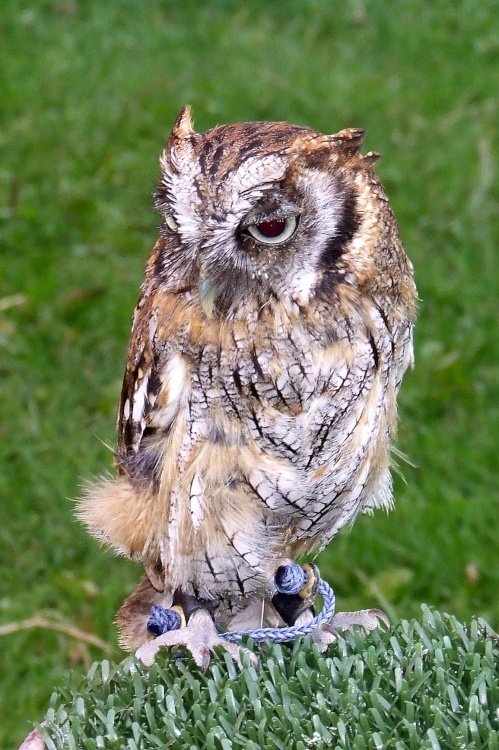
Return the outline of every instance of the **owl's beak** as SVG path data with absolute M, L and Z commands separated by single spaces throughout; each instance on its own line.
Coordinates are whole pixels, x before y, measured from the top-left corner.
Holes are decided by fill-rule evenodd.
M 199 295 L 201 306 L 205 315 L 209 318 L 213 318 L 213 309 L 216 296 L 216 289 L 207 276 L 201 275 L 198 285 Z

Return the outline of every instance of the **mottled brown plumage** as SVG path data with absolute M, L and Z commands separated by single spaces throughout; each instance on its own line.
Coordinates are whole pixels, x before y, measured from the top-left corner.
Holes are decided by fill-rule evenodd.
M 192 131 L 188 110 L 182 110 L 161 160 L 162 173 L 155 203 L 162 217 L 160 236 L 149 260 L 133 324 L 118 420 L 117 475 L 90 488 L 80 507 L 81 517 L 94 534 L 121 553 L 142 561 L 147 577 L 119 613 L 123 644 L 132 649 L 146 638 L 145 624 L 151 603 L 171 604 L 175 591 L 214 602 L 216 619 L 224 621 L 266 598 L 267 584 L 281 561 L 321 549 L 358 513 L 392 505 L 389 446 L 396 427 L 396 398 L 403 373 L 412 360 L 412 333 L 416 296 L 411 265 L 402 248 L 397 226 L 380 182 L 372 170 L 377 154 L 360 155 L 362 131 L 350 129 L 330 136 L 286 123 L 238 123 L 199 134 Z

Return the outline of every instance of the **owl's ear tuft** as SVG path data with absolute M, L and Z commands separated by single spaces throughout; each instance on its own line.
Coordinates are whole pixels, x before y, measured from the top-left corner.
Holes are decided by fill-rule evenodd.
M 346 156 L 353 156 L 359 154 L 360 148 L 363 142 L 365 130 L 354 128 L 349 128 L 339 131 L 338 133 L 327 136 L 328 140 L 333 144 Z
M 191 117 L 191 109 L 189 105 L 185 105 L 181 110 L 177 117 L 167 142 L 167 145 L 160 158 L 160 162 L 163 173 L 167 175 L 169 171 L 178 172 L 181 170 L 182 161 L 188 160 L 192 150 L 192 144 L 186 139 L 195 133 Z
M 362 165 L 370 168 L 374 166 L 381 157 L 381 155 L 379 152 L 371 151 L 367 153 L 362 157 Z
M 190 135 L 194 134 L 194 129 L 191 114 L 191 107 L 188 105 L 184 105 L 176 119 L 171 134 L 170 139 L 175 140 L 182 140 Z
M 323 164 L 326 159 L 331 158 L 335 161 L 339 160 L 343 161 L 347 161 L 352 164 L 360 159 L 360 150 L 364 136 L 364 129 L 347 128 L 334 134 L 326 135 L 318 133 L 309 132 L 299 135 L 293 144 L 292 150 L 312 163 Z

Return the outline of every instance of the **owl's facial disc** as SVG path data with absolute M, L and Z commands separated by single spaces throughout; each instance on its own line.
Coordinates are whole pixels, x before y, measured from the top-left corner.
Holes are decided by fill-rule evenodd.
M 245 285 L 248 292 L 252 282 L 261 285 L 261 280 L 269 278 L 269 273 L 263 270 L 276 263 L 277 253 L 282 254 L 297 231 L 300 217 L 296 206 L 284 201 L 282 205 L 273 201 L 271 207 L 258 205 L 246 215 L 238 225 L 229 230 L 231 237 L 229 243 L 225 234 L 221 245 L 211 242 L 199 247 L 196 257 L 196 262 L 199 274 L 198 287 L 201 306 L 207 317 L 212 317 L 215 308 L 222 298 L 228 301 L 233 294 L 236 299 L 239 286 L 239 297 Z M 227 256 L 226 246 L 231 247 Z
M 163 231 L 166 241 L 160 267 L 166 279 L 175 278 L 179 288 L 196 288 L 199 303 L 207 316 L 233 316 L 243 309 L 247 300 L 256 298 L 264 305 L 270 301 L 299 298 L 306 301 L 321 274 L 328 269 L 339 279 L 338 262 L 357 229 L 356 188 L 342 167 L 343 162 L 328 153 L 319 159 L 309 153 L 310 142 L 324 137 L 309 131 L 281 124 L 246 123 L 218 128 L 203 134 L 189 134 L 174 140 L 162 159 L 162 177 L 155 202 L 163 217 Z M 305 139 L 300 148 L 296 148 L 297 137 Z

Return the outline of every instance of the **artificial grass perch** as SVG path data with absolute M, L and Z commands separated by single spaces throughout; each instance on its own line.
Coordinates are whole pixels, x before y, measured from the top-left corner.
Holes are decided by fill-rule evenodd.
M 293 647 L 270 646 L 256 671 L 247 661 L 241 671 L 229 656 L 213 662 L 205 673 L 193 667 L 189 660 L 177 660 L 165 652 L 149 670 L 131 657 L 118 666 L 106 661 L 95 663 L 81 684 L 59 688 L 53 694 L 45 725 L 40 729 L 48 750 L 65 750 L 111 748 L 131 750 L 159 748 L 225 750 L 298 750 L 334 748 L 341 750 L 444 750 L 499 749 L 499 643 L 483 622 L 475 619 L 467 627 L 450 616 L 423 608 L 423 621 L 401 621 L 392 632 L 373 631 L 367 641 L 358 631 L 340 636 L 331 654 L 322 654 L 309 638 L 295 643 Z

